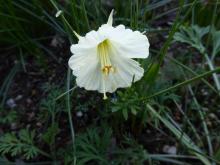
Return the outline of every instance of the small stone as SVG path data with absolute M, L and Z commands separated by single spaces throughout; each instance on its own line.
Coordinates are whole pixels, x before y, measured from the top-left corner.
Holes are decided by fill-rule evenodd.
M 26 127 L 28 130 L 31 126 L 31 124 L 27 124 Z
M 207 96 L 209 93 L 204 89 L 201 90 L 202 95 Z
M 16 130 L 17 128 L 17 124 L 15 123 L 11 123 L 10 127 L 12 131 L 13 130 Z
M 27 104 L 31 104 L 32 102 L 33 101 L 29 98 L 26 100 Z
M 27 113 L 28 117 L 28 119 L 26 120 L 31 121 L 35 115 L 35 113 L 33 112 L 29 113 Z
M 208 120 L 206 122 L 209 127 L 212 127 L 212 122 Z
M 77 117 L 81 118 L 83 115 L 84 114 L 80 111 L 79 110 L 76 114 Z
M 10 108 L 15 108 L 17 106 L 14 100 L 14 99 L 11 98 L 7 100 L 6 103 Z
M 17 101 L 23 98 L 23 96 L 22 95 L 18 95 L 15 99 Z
M 177 149 L 176 146 L 172 146 L 166 145 L 163 147 L 163 152 L 168 154 L 175 155 L 177 153 Z
M 59 45 L 58 40 L 54 37 L 52 40 L 50 45 L 54 47 L 57 47 Z
M 218 118 L 214 113 L 211 113 L 208 115 L 211 119 L 218 120 Z
M 65 42 L 60 36 L 56 35 L 55 35 L 51 41 L 50 45 L 53 47 L 54 47 L 63 46 L 61 45 Z
M 41 127 L 42 125 L 42 123 L 38 122 L 37 121 L 36 126 Z

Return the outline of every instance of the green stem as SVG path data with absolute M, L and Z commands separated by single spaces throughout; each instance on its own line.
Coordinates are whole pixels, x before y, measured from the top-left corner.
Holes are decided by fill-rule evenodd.
M 38 152 L 42 155 L 46 157 L 51 158 L 51 157 L 52 156 L 38 148 L 36 148 Z
M 69 28 L 74 35 L 76 34 L 76 33 L 72 27 L 66 19 L 63 14 L 61 14 L 61 18 L 65 27 L 65 30 L 69 31 Z M 57 5 L 54 1 L 55 0 L 50 0 L 50 1 L 54 7 L 57 11 L 58 13 L 59 9 Z M 71 35 L 69 35 L 69 39 L 72 44 L 72 39 Z
M 166 58 L 167 58 L 172 62 L 176 64 L 185 69 L 193 75 L 196 76 L 197 76 L 199 75 L 190 68 L 183 64 L 177 60 L 169 56 L 166 56 Z M 217 94 L 218 94 L 218 91 L 207 81 L 203 78 L 200 80 L 203 81 L 211 90 Z
M 193 100 L 199 111 L 200 119 L 201 117 L 203 127 L 207 141 L 209 150 L 209 155 L 212 156 L 213 156 L 213 149 L 210 136 L 209 133 L 207 125 L 205 121 L 205 118 L 204 113 L 201 108 L 201 107 L 197 100 L 191 87 L 191 85 L 188 86 L 190 92 L 193 97 Z
M 59 100 L 61 98 L 70 92 L 76 89 L 77 87 L 78 86 L 74 86 L 74 87 L 63 93 L 57 97 L 56 96 L 55 101 Z
M 76 151 L 75 150 L 75 136 L 73 124 L 71 112 L 70 99 L 70 95 L 68 92 L 66 98 L 66 102 L 68 113 L 69 123 L 71 132 L 71 136 L 73 145 L 73 151 Z M 70 68 L 68 68 L 67 75 L 67 91 L 69 91 L 70 87 L 70 77 L 71 73 Z M 75 152 L 74 152 L 74 156 L 75 156 Z
M 50 143 L 50 147 L 51 153 L 53 160 L 53 161 L 56 165 L 57 160 L 56 162 L 56 137 L 57 136 L 53 135 Z M 51 122 L 51 126 L 54 130 L 55 126 L 55 118 L 56 114 L 55 110 L 56 106 L 56 102 L 54 100 L 51 114 L 51 119 L 52 117 Z
M 90 28 L 90 27 L 87 14 L 85 6 L 85 0 L 81 0 L 81 4 L 83 11 L 84 18 L 86 23 L 87 29 L 88 31 Z
M 165 56 L 166 56 L 169 46 L 171 43 L 173 39 L 174 34 L 175 34 L 178 29 L 190 12 L 192 7 L 195 5 L 196 0 L 194 0 L 193 4 L 187 11 L 183 18 L 180 21 L 180 15 L 182 11 L 183 7 L 183 5 L 184 1 L 182 0 L 180 1 L 179 2 L 180 8 L 178 12 L 174 22 L 172 26 L 167 39 L 163 46 L 160 50 L 158 54 L 159 58 L 156 62 L 152 63 L 151 64 L 148 69 L 146 73 L 146 75 L 145 80 L 149 83 L 147 84 L 152 84 L 155 80 L 159 72 L 160 67 L 163 62 Z
M 207 41 L 206 44 L 208 48 L 211 38 L 211 32 L 213 29 L 215 25 L 215 21 L 217 16 L 216 17 L 217 8 L 218 0 L 217 0 L 215 4 L 214 11 L 213 9 L 211 24 L 208 35 Z M 214 58 L 214 56 L 211 57 Z
M 197 142 L 202 144 L 204 147 L 204 145 L 199 134 L 198 134 L 196 129 L 185 113 L 184 110 L 183 111 L 180 105 L 178 105 L 177 101 L 173 100 L 181 114 L 182 114 L 184 118 L 188 124 L 192 129 L 192 131 L 195 135 L 197 139 Z
M 212 72 L 214 70 L 214 66 L 208 55 L 205 53 L 204 54 L 204 55 L 208 64 L 209 67 Z M 213 73 L 213 78 L 216 85 L 216 87 L 219 93 L 220 91 L 220 83 L 216 73 Z
M 71 10 L 71 12 L 74 17 L 73 16 L 73 21 L 76 27 L 77 32 L 80 30 L 78 24 L 78 19 L 77 8 L 75 6 L 77 2 L 74 0 L 70 0 Z
M 142 98 L 143 100 L 152 98 L 153 97 L 166 93 L 177 88 L 191 83 L 197 80 L 200 80 L 202 78 L 210 75 L 217 72 L 220 72 L 220 67 L 219 67 L 215 69 L 204 73 L 194 77 L 188 80 L 182 82 L 166 89 L 160 91 L 155 93 L 156 94 L 151 95 L 146 98 Z

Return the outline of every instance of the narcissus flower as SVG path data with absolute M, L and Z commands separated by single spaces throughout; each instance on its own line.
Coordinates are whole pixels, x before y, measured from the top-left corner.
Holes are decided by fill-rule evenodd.
M 126 29 L 124 25 L 119 25 L 115 27 L 112 26 L 113 20 L 113 10 L 108 19 L 107 24 L 104 24 L 96 31 L 93 30 L 89 32 L 83 37 L 76 34 L 79 40 L 77 44 L 71 45 L 71 51 L 73 54 L 70 58 L 68 63 L 73 72 L 76 77 L 76 82 L 79 87 L 83 87 L 87 90 L 96 90 L 104 94 L 104 99 L 107 99 L 106 93 L 108 92 L 112 93 L 118 88 L 122 88 L 131 86 L 132 82 L 140 80 L 144 73 L 144 69 L 140 67 L 140 64 L 131 58 L 147 58 L 149 54 L 149 45 L 148 38 L 139 31 L 133 31 L 129 29 Z

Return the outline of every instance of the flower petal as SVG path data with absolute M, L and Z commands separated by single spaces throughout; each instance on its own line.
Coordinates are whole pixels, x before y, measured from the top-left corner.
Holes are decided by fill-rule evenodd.
M 113 92 L 118 88 L 123 88 L 131 86 L 133 82 L 140 80 L 144 73 L 144 69 L 140 67 L 140 64 L 134 60 L 124 57 L 117 53 L 117 51 L 112 51 L 110 56 L 112 64 L 115 69 L 115 72 L 110 72 L 109 75 L 106 76 L 102 74 L 102 81 L 104 82 L 100 82 L 105 84 L 103 85 L 102 85 L 99 91 L 99 92 L 103 93 L 108 92 L 112 93 Z
M 97 90 L 102 93 L 104 93 L 103 88 L 102 79 L 102 75 L 101 66 L 98 57 L 97 52 L 97 48 L 95 47 L 89 47 L 88 45 L 80 44 L 76 44 L 71 46 L 71 51 L 75 54 L 71 56 L 68 63 L 70 68 L 72 69 L 72 73 L 76 76 L 76 82 L 79 87 L 83 87 L 87 90 Z
M 85 50 L 86 52 L 87 50 L 92 48 L 96 48 L 97 45 L 105 39 L 105 38 L 98 33 L 98 32 L 93 30 L 93 31 L 88 32 L 85 37 L 80 37 L 78 43 L 76 44 L 71 45 L 70 49 L 73 54 L 85 54 Z
M 111 82 L 111 85 L 108 85 L 108 89 L 105 91 L 109 92 L 113 92 L 118 88 L 123 88 L 131 86 L 133 82 L 140 80 L 144 73 L 144 69 L 140 67 L 140 64 L 134 60 L 127 58 L 124 57 L 118 54 L 116 54 L 111 56 L 111 60 L 113 65 L 114 65 L 116 71 L 114 72 L 116 73 L 112 73 L 109 75 L 109 79 L 108 83 L 110 84 Z
M 107 23 L 109 26 L 112 26 L 113 22 L 113 16 L 114 10 L 112 10 L 109 16 Z
M 83 87 L 87 90 L 96 90 L 101 91 L 102 86 L 101 81 L 102 81 L 101 76 L 102 76 L 101 72 L 100 67 L 98 64 L 94 63 L 93 63 L 88 66 L 90 67 L 85 67 L 81 73 L 80 71 L 81 75 L 80 73 L 76 79 L 76 82 L 79 87 Z
M 142 77 L 144 72 L 143 68 L 141 68 L 139 63 L 131 59 L 124 57 L 119 54 L 118 54 L 117 50 L 113 50 L 110 55 L 111 61 L 115 70 L 115 72 L 110 72 L 109 75 L 105 75 L 101 70 L 101 66 L 97 55 L 89 54 L 91 55 L 74 55 L 70 57 L 69 64 L 70 68 L 73 70 L 73 74 L 77 77 L 76 82 L 79 87 L 83 87 L 87 90 L 97 90 L 101 93 L 110 92 L 110 93 L 114 92 L 117 88 L 122 88 L 131 86 L 133 79 L 135 83 L 137 81 Z
M 83 87 L 88 90 L 101 90 L 101 75 L 102 75 L 101 71 L 100 67 L 101 68 L 100 64 L 97 58 L 99 57 L 89 54 L 91 55 L 73 55 L 69 60 L 69 64 L 70 68 L 74 71 L 72 73 L 77 77 L 76 80 L 76 82 L 79 87 Z
M 98 32 L 102 35 L 106 36 L 114 45 L 116 47 L 121 50 L 121 54 L 126 57 L 129 58 L 147 58 L 149 54 L 149 42 L 147 37 L 138 31 L 133 31 L 130 29 L 125 29 L 125 27 L 124 25 L 120 25 L 116 27 L 112 27 L 104 25 L 103 25 L 99 28 Z

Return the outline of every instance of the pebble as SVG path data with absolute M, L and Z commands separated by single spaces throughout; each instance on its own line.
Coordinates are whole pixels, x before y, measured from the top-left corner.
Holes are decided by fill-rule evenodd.
M 84 114 L 80 111 L 79 110 L 76 114 L 77 117 L 81 118 L 83 115 Z
M 201 90 L 202 95 L 207 96 L 209 93 L 204 89 Z
M 32 102 L 33 101 L 29 98 L 26 99 L 27 104 L 31 104 Z
M 214 113 L 210 113 L 208 116 L 212 119 L 214 120 L 218 120 L 218 118 Z
M 14 99 L 11 98 L 6 101 L 7 106 L 9 106 L 10 108 L 14 108 L 18 105 L 16 104 Z
M 55 35 L 51 41 L 50 45 L 53 47 L 54 47 L 63 46 L 61 45 L 65 42 L 64 41 L 60 36 Z
M 17 101 L 23 98 L 23 96 L 22 95 L 18 95 L 15 99 Z
M 176 146 L 172 146 L 166 145 L 163 147 L 163 152 L 168 154 L 175 155 L 177 153 L 177 149 Z
M 41 127 L 42 125 L 42 123 L 41 122 L 37 122 L 36 125 L 36 126 Z
M 13 130 L 16 130 L 17 128 L 17 124 L 15 123 L 11 123 L 10 127 L 12 131 Z

